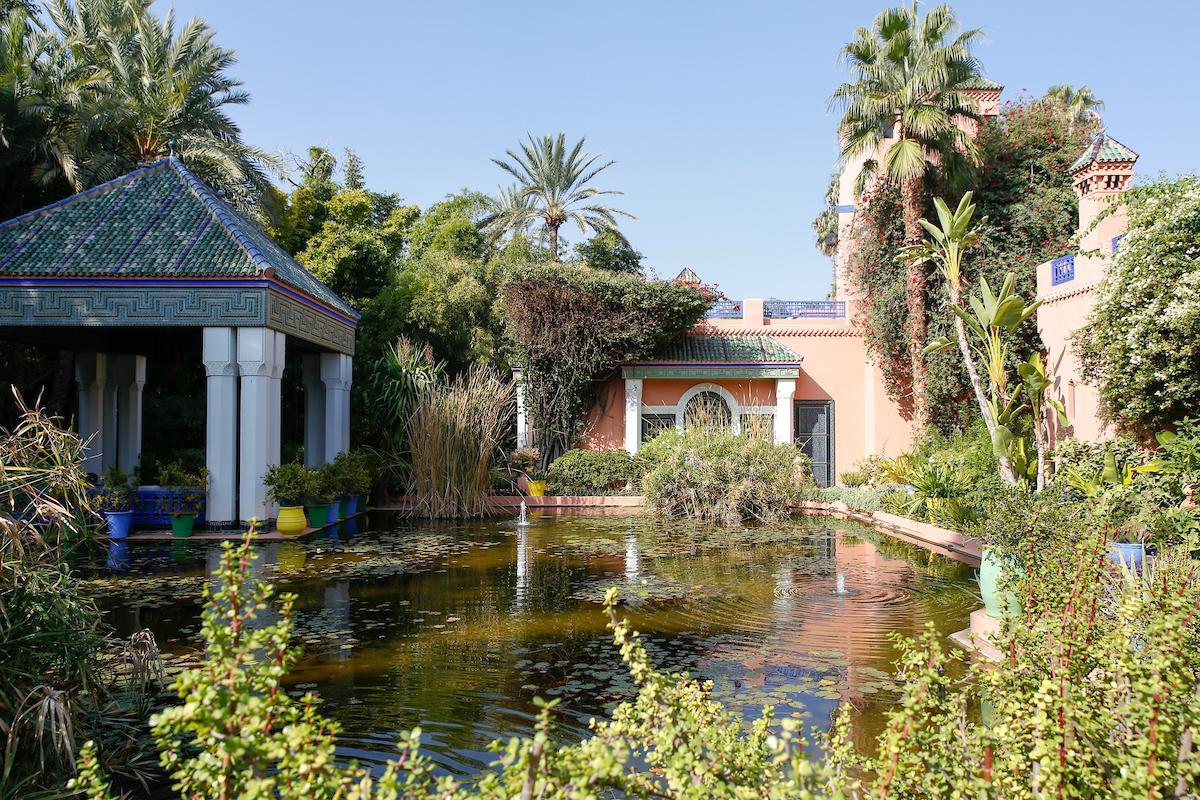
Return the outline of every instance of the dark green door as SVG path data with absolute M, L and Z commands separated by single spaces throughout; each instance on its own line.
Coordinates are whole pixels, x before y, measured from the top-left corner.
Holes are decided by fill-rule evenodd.
M 795 444 L 812 459 L 814 478 L 819 486 L 826 487 L 833 485 L 835 476 L 834 467 L 834 446 L 833 407 L 832 401 L 797 401 L 795 408 Z

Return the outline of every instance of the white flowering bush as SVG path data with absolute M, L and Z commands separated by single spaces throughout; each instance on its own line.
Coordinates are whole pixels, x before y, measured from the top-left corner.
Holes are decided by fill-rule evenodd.
M 1129 228 L 1100 289 L 1088 324 L 1074 336 L 1086 378 L 1098 386 L 1106 416 L 1123 428 L 1135 431 L 1155 431 L 1200 409 L 1200 179 L 1191 174 L 1170 182 L 1160 182 L 1132 190 L 1127 196 Z

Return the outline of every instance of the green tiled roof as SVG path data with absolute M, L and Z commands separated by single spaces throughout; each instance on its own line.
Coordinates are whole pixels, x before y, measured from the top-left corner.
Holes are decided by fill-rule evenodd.
M 796 353 L 770 337 L 762 336 L 722 336 L 689 335 L 678 338 L 656 355 L 651 362 L 658 363 L 765 364 L 779 363 L 794 364 L 800 360 Z
M 121 279 L 126 278 L 263 278 L 268 276 L 343 313 L 358 317 L 349 305 L 278 246 L 264 231 L 215 193 L 186 168 L 179 159 L 172 156 L 136 170 L 120 178 L 0 224 L 0 277 Z
M 1138 154 L 1102 131 L 1096 135 L 1086 149 L 1069 167 L 1069 172 L 1074 173 L 1094 163 L 1115 163 L 1134 162 L 1139 158 Z
M 1003 89 L 1003 85 L 982 76 L 975 76 L 960 83 L 958 88 L 965 89 L 996 90 Z

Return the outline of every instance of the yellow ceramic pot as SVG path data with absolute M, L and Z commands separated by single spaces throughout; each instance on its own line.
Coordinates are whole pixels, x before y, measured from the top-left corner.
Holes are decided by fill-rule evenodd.
M 286 537 L 297 537 L 307 528 L 307 521 L 302 506 L 280 507 L 277 523 L 277 529 Z
M 540 481 L 528 480 L 528 491 L 530 496 L 537 497 L 545 496 L 547 481 L 543 480 Z

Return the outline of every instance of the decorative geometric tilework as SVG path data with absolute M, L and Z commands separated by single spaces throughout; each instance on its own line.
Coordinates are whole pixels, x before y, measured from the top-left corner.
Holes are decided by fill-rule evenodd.
M 113 326 L 262 326 L 267 324 L 265 288 L 244 289 L 231 287 L 213 288 L 175 287 L 44 287 L 0 286 L 0 326 L 75 326 L 90 327 Z
M 276 292 L 271 292 L 269 299 L 268 327 L 281 331 L 349 355 L 353 355 L 355 342 L 353 327 L 323 314 L 293 299 Z

